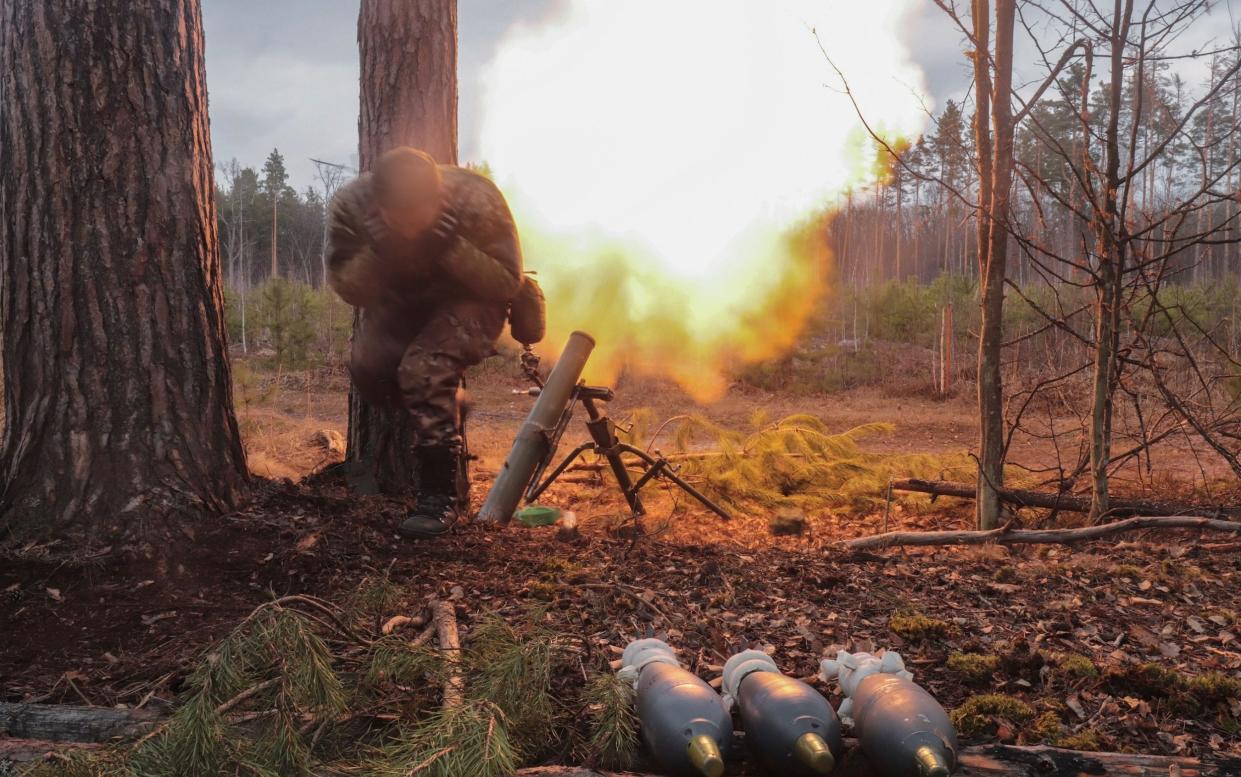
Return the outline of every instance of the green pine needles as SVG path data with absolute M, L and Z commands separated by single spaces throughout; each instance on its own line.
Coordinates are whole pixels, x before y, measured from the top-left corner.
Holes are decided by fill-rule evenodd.
M 528 611 L 511 623 L 496 615 L 483 616 L 469 631 L 458 662 L 446 662 L 438 649 L 398 634 L 382 635 L 356 625 L 374 623 L 374 611 L 364 597 L 350 597 L 344 610 L 312 597 L 288 597 L 261 607 L 211 650 L 188 678 L 175 713 L 163 725 L 135 742 L 32 767 L 27 777 L 308 777 L 312 774 L 361 773 L 383 777 L 400 775 L 501 777 L 525 765 L 578 752 L 600 764 L 621 764 L 631 759 L 637 743 L 631 694 L 609 674 L 598 675 L 586 690 L 553 687 L 555 678 L 577 674 L 565 637 L 545 627 L 542 612 Z M 444 705 L 442 689 L 454 674 L 464 682 L 465 696 L 459 704 Z M 585 732 L 582 718 L 589 718 L 591 731 Z
M 378 777 L 402 777 L 413 774 L 428 777 L 456 777 L 460 775 L 476 775 L 480 777 L 508 777 L 521 765 L 520 747 L 511 736 L 507 718 L 497 705 L 488 701 L 468 698 L 459 705 L 439 709 L 412 727 L 401 731 L 390 741 L 375 749 L 363 768 L 363 772 Z
M 772 423 L 761 409 L 751 416 L 749 433 L 730 429 L 697 415 L 676 419 L 670 440 L 675 452 L 668 457 L 681 467 L 681 474 L 698 483 L 709 496 L 738 508 L 757 506 L 767 508 L 789 506 L 809 509 L 828 507 L 868 507 L 883 502 L 888 480 L 894 477 L 940 477 L 952 469 L 969 470 L 970 464 L 963 455 L 946 457 L 922 454 L 883 454 L 862 452 L 858 442 L 869 436 L 892 433 L 896 427 L 887 423 L 867 423 L 839 433 L 830 432 L 821 419 L 807 414 L 796 414 Z M 647 416 L 637 412 L 634 440 L 650 426 Z
M 635 693 L 631 682 L 620 678 L 612 671 L 605 670 L 592 673 L 584 695 L 589 714 L 591 734 L 579 753 L 583 760 L 606 769 L 626 770 L 634 765 L 639 746 L 639 726 L 635 706 Z
M 261 609 L 225 639 L 189 679 L 190 692 L 170 721 L 158 733 L 134 747 L 128 765 L 132 777 L 210 777 L 216 775 L 308 775 L 312 759 L 307 731 L 333 720 L 347 706 L 343 683 L 335 671 L 333 654 L 311 620 L 294 610 L 272 607 Z

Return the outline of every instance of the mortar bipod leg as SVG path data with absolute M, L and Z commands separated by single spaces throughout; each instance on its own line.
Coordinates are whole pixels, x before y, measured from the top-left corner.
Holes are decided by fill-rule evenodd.
M 617 437 L 614 424 L 606 414 L 600 411 L 592 398 L 583 397 L 581 401 L 588 414 L 589 419 L 586 423 L 589 432 L 595 444 L 596 450 L 606 459 L 629 506 L 634 517 L 645 515 L 645 510 L 634 488 L 628 471 L 620 455 L 625 445 Z
M 532 502 L 536 499 L 582 454 L 594 447 L 594 442 L 585 442 L 578 446 L 563 460 L 556 467 L 542 482 L 532 487 L 526 494 L 526 502 Z
M 648 475 L 652 472 L 657 476 L 666 477 L 684 491 L 720 517 L 725 520 L 731 520 L 732 515 L 675 473 L 671 468 L 667 459 L 651 457 L 647 452 L 626 443 L 618 443 L 618 450 L 632 454 L 643 460 L 648 466 Z M 640 482 L 643 486 L 649 478 L 644 475 Z

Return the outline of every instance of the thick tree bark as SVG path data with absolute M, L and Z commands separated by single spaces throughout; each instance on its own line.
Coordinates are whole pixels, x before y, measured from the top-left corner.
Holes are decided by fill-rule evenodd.
M 99 0 L 86 6 L 71 0 L 0 0 L 0 295 L 6 420 L 0 457 L 0 534 L 80 532 L 94 538 L 133 534 L 153 518 L 229 509 L 239 501 L 248 480 L 232 406 L 231 379 L 225 344 L 200 10 L 198 0 Z
M 362 170 L 369 170 L 380 155 L 392 148 L 407 144 L 428 151 L 439 163 L 457 163 L 457 0 L 362 0 L 358 22 L 361 75 L 359 134 L 359 160 Z M 412 431 L 407 414 L 402 410 L 371 407 L 350 391 L 347 460 L 354 483 L 363 490 L 404 491 L 413 486 L 418 470 L 411 446 Z

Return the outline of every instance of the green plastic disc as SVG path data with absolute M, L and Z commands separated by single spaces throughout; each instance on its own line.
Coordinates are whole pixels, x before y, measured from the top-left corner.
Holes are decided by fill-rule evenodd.
M 515 515 L 521 524 L 528 527 L 545 526 L 554 524 L 561 516 L 560 508 L 537 505 L 531 505 L 518 511 Z

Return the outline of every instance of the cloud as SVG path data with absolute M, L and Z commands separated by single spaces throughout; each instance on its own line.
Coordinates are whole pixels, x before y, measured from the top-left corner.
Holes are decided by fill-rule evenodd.
M 282 150 L 294 185 L 302 188 L 314 182 L 313 157 L 351 164 L 357 156 L 358 64 L 356 41 L 357 0 L 203 0 L 213 145 L 217 162 L 235 157 L 244 165 L 260 166 L 273 147 Z M 507 32 L 525 25 L 535 26 L 564 11 L 567 0 L 459 0 L 460 155 L 463 161 L 479 161 L 484 155 L 478 140 L 483 85 L 481 76 Z M 919 3 L 901 23 L 900 33 L 916 65 L 925 73 L 928 101 L 938 111 L 948 98 L 960 100 L 969 89 L 970 73 L 963 53 L 968 46 L 952 22 L 930 2 Z M 1229 44 L 1238 0 L 1218 3 L 1178 44 L 1202 48 Z M 1193 85 L 1205 78 L 1205 65 L 1182 62 L 1176 68 Z M 1034 52 L 1020 45 L 1018 63 L 1031 61 Z M 1033 79 L 1039 71 L 1019 65 L 1019 80 L 1026 72 Z
M 260 166 L 272 149 L 277 147 L 285 157 L 293 186 L 304 187 L 314 183 L 314 168 L 310 157 L 351 164 L 356 161 L 358 96 L 357 0 L 203 0 L 207 73 L 214 153 L 217 162 L 236 157 L 243 165 Z M 538 20 L 555 11 L 560 0 L 524 0 L 520 2 L 497 2 L 493 0 L 459 0 L 459 69 L 461 158 L 467 160 L 477 159 L 475 134 L 480 90 L 478 74 L 494 53 L 496 43 L 513 24 Z

